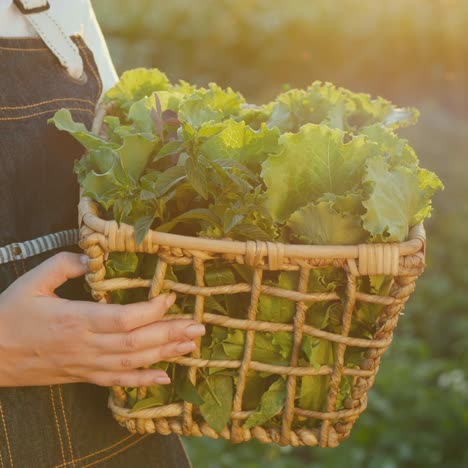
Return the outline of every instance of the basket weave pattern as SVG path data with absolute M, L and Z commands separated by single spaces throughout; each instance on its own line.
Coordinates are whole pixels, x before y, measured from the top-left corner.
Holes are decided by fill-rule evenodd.
M 80 202 L 80 245 L 89 257 L 89 272 L 87 277 L 94 299 L 101 302 L 109 301 L 108 290 L 147 287 L 149 299 L 166 290 L 196 297 L 193 314 L 170 314 L 166 319 L 191 318 L 201 323 L 241 330 L 246 333 L 242 360 L 201 360 L 201 339 L 196 339 L 197 349 L 188 356 L 174 358 L 169 360 L 188 367 L 188 378 L 195 385 L 199 366 L 238 369 L 238 380 L 234 398 L 230 423 L 219 435 L 204 421 L 189 402 L 176 403 L 131 413 L 125 406 L 127 396 L 122 387 L 112 387 L 109 405 L 117 421 L 132 432 L 218 437 L 240 442 L 255 438 L 264 443 L 276 442 L 282 445 L 335 447 L 349 435 L 355 421 L 366 407 L 367 393 L 374 381 L 382 356 L 390 344 L 401 310 L 414 289 L 416 280 L 424 268 L 425 233 L 422 226 L 416 226 L 410 233 L 409 240 L 399 244 L 368 244 L 356 246 L 308 246 L 271 243 L 209 240 L 150 231 L 139 246 L 135 244 L 133 227 L 100 219 L 97 204 L 83 196 Z M 287 395 L 280 429 L 259 426 L 247 429 L 241 426 L 253 411 L 243 411 L 242 402 L 248 370 L 262 371 L 287 376 Z M 153 279 L 106 278 L 105 261 L 109 252 L 142 252 L 159 257 Z M 294 336 L 289 366 L 272 365 L 251 360 L 256 332 L 288 332 Z M 299 377 L 329 374 L 330 383 L 324 411 L 309 411 L 295 406 L 296 390 Z M 252 282 L 212 287 L 204 285 L 205 266 L 215 260 L 251 266 L 254 272 Z M 332 333 L 304 324 L 308 305 L 315 302 L 338 301 L 343 301 L 341 334 Z M 304 334 L 336 343 L 335 365 L 318 368 L 297 366 Z M 346 291 L 343 298 L 334 292 L 320 293 L 307 291 L 310 270 L 329 266 L 344 269 L 347 280 Z M 259 297 L 264 294 L 287 299 L 296 303 L 293 323 L 276 323 L 257 320 L 256 316 Z M 234 318 L 205 311 L 204 302 L 206 297 L 224 294 L 233 294 L 250 293 L 250 305 L 244 319 Z M 353 313 L 357 302 L 383 305 L 373 339 L 362 339 L 349 336 Z M 386 275 L 394 278 L 388 297 L 358 292 L 356 285 L 357 278 L 365 275 Z M 264 271 L 299 271 L 299 283 L 294 291 L 262 284 Z M 195 284 L 185 284 L 166 279 L 166 271 L 169 265 L 191 265 L 195 273 Z M 347 346 L 359 347 L 366 351 L 359 369 L 344 367 L 344 357 Z M 345 401 L 345 409 L 337 410 L 336 405 L 341 380 L 344 375 L 352 376 L 352 396 Z M 296 417 L 310 418 L 321 422 L 318 428 L 294 428 Z M 139 388 L 138 399 L 146 398 L 146 388 Z

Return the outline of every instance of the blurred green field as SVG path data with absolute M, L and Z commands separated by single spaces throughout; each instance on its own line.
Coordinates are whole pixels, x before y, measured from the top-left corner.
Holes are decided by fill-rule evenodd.
M 356 425 L 350 438 L 338 449 L 299 448 L 295 449 L 249 443 L 235 446 L 228 442 L 205 439 L 185 439 L 195 468 L 213 468 L 234 466 L 282 468 L 311 466 L 333 468 L 342 466 L 379 468 L 468 467 L 468 193 L 465 182 L 468 164 L 468 1 L 464 0 L 270 0 L 174 0 L 167 2 L 160 0 L 94 0 L 94 6 L 119 72 L 137 66 L 156 66 L 168 74 L 171 79 L 185 79 L 201 85 L 211 81 L 240 90 L 252 102 L 261 102 L 274 96 L 286 86 L 302 87 L 318 79 L 389 98 L 399 105 L 414 105 L 421 110 L 420 124 L 403 132 L 416 149 L 424 167 L 437 172 L 447 189 L 436 198 L 433 218 L 425 225 L 428 232 L 428 266 L 401 319 L 391 348 L 384 358 L 374 387 L 370 394 L 368 408 Z

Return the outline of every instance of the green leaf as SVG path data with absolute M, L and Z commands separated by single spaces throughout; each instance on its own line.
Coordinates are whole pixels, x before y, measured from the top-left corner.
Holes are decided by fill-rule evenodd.
M 83 159 L 87 159 L 93 170 L 94 170 L 98 173 L 103 174 L 112 169 L 114 165 L 115 169 L 119 166 L 117 162 L 118 155 L 114 149 L 108 148 L 99 149 L 91 150 L 89 152 Z M 118 177 L 122 182 L 126 179 L 123 170 L 119 173 Z
M 268 119 L 267 123 L 270 128 L 275 127 L 279 128 L 282 133 L 290 131 L 297 132 L 302 125 L 310 123 L 319 124 L 349 132 L 358 133 L 367 126 L 376 124 L 390 128 L 397 128 L 415 124 L 419 113 L 414 109 L 405 109 L 397 108 L 388 101 L 381 98 L 373 99 L 370 95 L 362 93 L 355 93 L 343 88 L 338 88 L 332 84 L 317 81 L 305 90 L 293 89 L 279 95 L 274 101 L 264 108 L 261 118 Z
M 289 361 L 283 357 L 280 346 L 273 344 L 273 334 L 265 332 L 256 332 L 252 354 L 252 360 L 265 363 L 277 365 L 286 365 Z M 213 359 L 222 359 L 226 358 L 234 360 L 241 360 L 244 352 L 245 332 L 238 330 L 234 330 L 229 332 L 227 337 L 221 343 L 222 346 L 216 350 L 216 355 L 213 355 Z
M 251 240 L 270 241 L 274 240 L 270 234 L 265 231 L 260 227 L 254 224 L 239 223 L 241 224 L 237 224 L 231 232 L 237 239 L 242 240 Z
M 179 111 L 179 119 L 187 123 L 194 128 L 200 128 L 204 123 L 212 121 L 216 123 L 223 120 L 228 116 L 236 115 L 240 111 L 240 106 L 244 101 L 243 97 L 238 93 L 236 93 L 229 88 L 225 90 L 211 82 L 208 89 L 199 89 L 189 96 L 181 103 Z
M 367 212 L 362 216 L 364 228 L 374 237 L 378 239 L 383 239 L 388 242 L 401 242 L 406 240 L 410 228 L 430 215 L 431 207 L 431 196 L 436 190 L 441 190 L 443 186 L 437 177 L 428 171 L 423 172 L 400 166 L 390 168 L 382 157 L 375 157 L 367 162 L 367 173 L 363 180 L 372 188 L 369 198 L 363 202 Z
M 244 164 L 262 163 L 268 154 L 276 152 L 278 149 L 279 129 L 268 129 L 264 123 L 257 132 L 248 126 L 243 121 L 239 122 L 232 120 L 228 120 L 223 123 L 224 129 L 210 138 L 202 144 L 200 150 L 208 159 L 212 160 L 225 159 L 238 161 Z
M 116 179 L 114 171 L 112 169 L 103 174 L 98 174 L 93 171 L 88 173 L 87 177 L 82 181 L 83 196 L 87 196 L 95 200 L 107 209 L 113 205 L 122 187 L 118 180 Z
M 105 147 L 115 147 L 116 145 L 105 141 L 88 130 L 83 123 L 74 122 L 71 114 L 68 109 L 61 109 L 54 114 L 54 117 L 49 119 L 48 124 L 52 123 L 56 126 L 58 130 L 65 131 L 71 135 L 87 149 L 101 149 Z
M 266 392 L 271 385 L 272 381 L 272 377 L 261 377 L 258 373 L 253 371 L 249 371 L 247 376 L 245 389 L 244 390 L 242 401 L 242 408 L 247 411 L 251 410 L 255 410 L 260 404 L 261 398 Z
M 188 180 L 197 193 L 205 199 L 208 199 L 208 179 L 207 175 L 206 166 L 202 163 L 200 159 L 196 162 L 190 158 L 186 160 L 185 165 L 186 175 Z
M 337 397 L 336 408 L 337 411 L 341 410 L 345 408 L 344 403 L 346 399 L 351 397 L 352 393 L 353 383 L 353 376 L 348 375 L 344 375 L 341 380 L 339 390 Z
M 301 380 L 299 399 L 299 407 L 303 409 L 315 411 L 323 411 L 329 389 L 330 376 L 304 376 Z M 303 347 L 309 362 L 314 368 L 318 369 L 323 365 L 333 366 L 335 358 L 334 355 L 334 344 L 326 340 L 308 337 L 309 346 Z
M 215 266 L 214 268 L 208 268 L 205 272 L 205 281 L 207 285 L 211 287 L 227 285 L 236 284 L 236 279 L 234 273 L 230 267 L 219 267 Z
M 378 144 L 381 149 L 381 154 L 390 165 L 391 166 L 401 165 L 414 166 L 418 164 L 418 159 L 415 152 L 408 143 L 408 141 L 398 136 L 391 130 L 381 126 L 382 125 L 373 125 L 362 130 L 362 134 L 367 135 L 369 139 Z
M 196 387 L 191 383 L 187 376 L 187 372 L 183 372 L 182 375 L 177 376 L 174 386 L 176 395 L 184 401 L 190 402 L 195 405 L 203 405 L 204 401 L 199 394 Z
M 175 155 L 179 153 L 183 150 L 184 146 L 184 142 L 182 141 L 176 140 L 172 140 L 165 144 L 159 151 L 156 155 L 153 160 L 153 162 L 157 162 L 166 157 Z
M 365 213 L 364 207 L 362 203 L 364 196 L 362 189 L 355 191 L 349 191 L 342 195 L 337 195 L 329 193 L 325 194 L 316 201 L 319 202 L 331 202 L 331 206 L 335 211 L 339 213 L 348 214 L 361 215 Z
M 204 402 L 200 406 L 200 410 L 201 414 L 210 427 L 212 427 L 216 432 L 220 433 L 226 426 L 230 419 L 232 409 L 233 393 L 233 382 L 232 377 L 218 374 L 214 374 L 209 376 L 199 384 L 198 389 L 200 397 Z
M 291 323 L 295 313 L 296 305 L 293 301 L 286 299 L 263 294 L 260 296 L 257 315 L 258 320 L 271 321 L 269 322 Z M 280 288 L 288 290 L 296 290 L 298 283 L 298 274 L 295 272 L 281 272 L 279 275 L 278 282 L 274 284 Z
M 361 182 L 364 166 L 364 161 L 378 150 L 378 146 L 368 141 L 363 137 L 356 137 L 347 143 L 343 142 L 344 134 L 339 130 L 335 130 L 311 124 L 303 125 L 298 134 L 285 134 L 280 137 L 281 152 L 277 155 L 271 155 L 263 164 L 262 176 L 267 187 L 267 194 L 266 207 L 275 221 L 283 222 L 297 209 L 317 200 L 321 196 L 326 193 L 341 195 L 351 190 Z
M 262 396 L 260 406 L 257 411 L 249 416 L 243 426 L 244 428 L 249 429 L 255 426 L 260 426 L 281 412 L 284 406 L 286 398 L 286 383 L 284 378 L 279 377 L 268 389 Z
M 184 166 L 173 166 L 163 172 L 151 172 L 141 177 L 140 182 L 143 189 L 154 194 L 158 198 L 163 196 L 170 190 L 182 181 L 186 179 L 186 172 Z
M 200 208 L 198 209 L 194 209 L 180 215 L 168 222 L 160 225 L 156 227 L 156 230 L 162 232 L 169 232 L 173 230 L 175 226 L 181 223 L 194 222 L 198 224 L 202 224 L 206 223 L 211 226 L 215 226 L 219 227 L 219 221 L 215 215 L 209 210 L 204 208 Z
M 128 397 L 128 404 L 131 408 L 136 403 L 137 399 L 138 388 L 133 388 L 127 387 L 126 386 L 125 391 Z
M 292 333 L 284 332 L 273 332 L 272 343 L 279 347 L 279 351 L 282 356 L 285 360 L 290 361 L 293 344 L 293 338 L 294 338 Z
M 123 139 L 123 144 L 117 151 L 119 152 L 123 169 L 134 181 L 138 181 L 149 161 L 150 157 L 156 146 L 156 140 L 150 140 L 146 137 L 140 134 L 135 134 L 126 136 Z
M 378 124 L 394 129 L 415 124 L 419 116 L 419 112 L 411 108 L 406 109 L 398 108 L 393 105 L 388 101 L 380 97 L 373 99 L 369 94 L 361 93 L 353 93 L 348 90 L 344 90 L 348 100 L 348 110 L 347 123 L 350 130 L 359 131 L 363 128 L 371 125 Z
M 138 247 L 144 239 L 146 235 L 150 229 L 153 222 L 155 218 L 154 215 L 150 215 L 139 218 L 136 222 L 134 226 L 135 241 Z
M 116 179 L 118 179 L 121 184 L 126 184 L 128 179 L 121 167 L 118 154 L 111 148 L 103 147 L 105 148 L 91 150 L 79 160 L 75 162 L 74 171 L 78 176 L 78 179 L 81 185 L 88 174 L 93 171 L 97 174 L 103 174 L 113 169 L 114 170 Z
M 305 90 L 294 89 L 281 94 L 277 97 L 271 110 L 271 114 L 267 122 L 268 128 L 278 128 L 281 133 L 290 132 L 297 132 L 302 125 L 308 123 L 319 123 L 326 115 L 324 112 L 318 117 L 314 111 L 314 106 Z
M 214 311 L 220 313 L 224 315 L 228 315 L 226 310 L 214 297 L 210 296 L 206 297 L 204 303 L 206 311 Z
M 119 81 L 115 86 L 108 90 L 104 98 L 106 102 L 111 102 L 126 112 L 134 102 L 138 101 L 146 96 L 151 96 L 154 92 L 168 89 L 169 85 L 169 81 L 166 75 L 157 69 L 136 68 L 123 73 Z
M 161 388 L 160 393 L 161 394 L 155 395 L 153 390 L 153 396 L 142 400 L 137 401 L 133 406 L 130 412 L 131 413 L 141 410 L 167 404 L 170 394 L 168 389 L 163 388 L 167 386 L 158 386 Z
M 163 113 L 168 110 L 178 111 L 182 96 L 180 94 L 170 91 L 164 91 L 160 90 L 156 94 L 152 92 L 142 99 L 138 100 L 131 105 L 128 112 L 128 118 L 140 132 L 156 133 L 155 122 L 152 116 L 152 111 L 157 108 L 156 95 L 162 112 Z
M 341 213 L 336 211 L 333 207 L 334 203 L 322 201 L 318 203 L 311 203 L 293 213 L 289 219 L 287 225 L 292 235 L 292 237 L 304 244 L 321 245 L 350 245 L 365 242 L 368 238 L 367 232 L 362 228 L 360 216 L 348 213 Z
M 137 271 L 139 263 L 139 258 L 135 253 L 127 252 L 111 252 L 108 258 L 105 263 L 106 269 L 106 278 L 125 277 L 130 277 Z

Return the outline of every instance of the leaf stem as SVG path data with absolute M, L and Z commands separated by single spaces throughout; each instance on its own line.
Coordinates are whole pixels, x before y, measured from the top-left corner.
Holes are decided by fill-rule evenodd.
M 201 370 L 200 368 L 197 368 L 197 370 L 201 375 L 207 385 L 208 389 L 209 392 L 215 401 L 218 405 L 218 406 L 222 407 L 222 404 L 214 392 L 207 378 Z

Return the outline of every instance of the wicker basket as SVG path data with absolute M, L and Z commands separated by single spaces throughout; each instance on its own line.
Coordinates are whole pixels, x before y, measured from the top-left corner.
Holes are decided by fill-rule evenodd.
M 349 435 L 355 421 L 366 407 L 367 393 L 374 381 L 381 357 L 389 346 L 402 308 L 414 289 L 416 280 L 424 268 L 425 233 L 422 224 L 413 228 L 407 241 L 399 244 L 370 244 L 350 246 L 328 246 L 288 245 L 258 241 L 241 242 L 204 239 L 150 231 L 140 245 L 136 246 L 133 227 L 101 219 L 97 205 L 85 196 L 80 199 L 80 245 L 90 259 L 87 280 L 95 300 L 104 302 L 108 299 L 107 291 L 130 288 L 145 287 L 149 289 L 148 298 L 156 296 L 164 289 L 195 296 L 195 308 L 191 315 L 171 315 L 167 318 L 192 318 L 201 323 L 242 330 L 246 333 L 243 359 L 217 361 L 200 358 L 200 339 L 196 340 L 198 348 L 190 355 L 169 360 L 188 367 L 188 377 L 192 383 L 196 383 L 196 370 L 200 367 L 218 367 L 239 369 L 230 423 L 219 435 L 195 412 L 193 403 L 183 402 L 132 412 L 125 408 L 126 394 L 121 387 L 112 387 L 109 404 L 116 420 L 132 432 L 206 436 L 240 442 L 256 439 L 264 443 L 274 442 L 282 445 L 335 447 Z M 243 410 L 241 402 L 249 369 L 287 376 L 287 395 L 280 428 L 256 427 L 245 429 L 241 425 L 252 412 Z M 109 252 L 141 252 L 159 256 L 153 280 L 120 278 L 105 279 L 105 258 Z M 252 351 L 256 331 L 287 332 L 293 334 L 293 346 L 289 366 L 280 366 L 252 361 Z M 330 385 L 324 411 L 310 411 L 295 407 L 297 378 L 313 375 L 330 375 Z M 204 284 L 205 265 L 217 260 L 251 266 L 254 270 L 252 284 L 243 283 L 232 285 L 209 287 Z M 330 333 L 305 324 L 307 303 L 343 300 L 341 334 Z M 335 365 L 317 368 L 297 366 L 302 336 L 308 335 L 336 343 Z M 290 324 L 256 321 L 257 306 L 261 293 L 288 299 L 297 304 L 294 320 Z M 250 306 L 245 320 L 204 312 L 204 298 L 219 294 L 241 294 L 250 293 Z M 343 268 L 348 279 L 344 298 L 334 293 L 315 293 L 306 290 L 311 269 L 328 267 Z M 349 336 L 353 313 L 357 301 L 385 306 L 377 322 L 377 331 L 372 339 L 362 339 Z M 356 286 L 357 277 L 367 275 L 386 275 L 394 278 L 389 296 L 370 295 L 358 291 Z M 299 283 L 295 291 L 261 284 L 264 271 L 299 271 Z M 195 284 L 182 284 L 165 278 L 167 265 L 192 265 L 195 273 Z M 344 375 L 352 376 L 352 397 L 345 401 L 345 409 L 337 410 L 336 405 L 340 383 Z M 348 346 L 363 348 L 365 353 L 359 369 L 344 367 L 344 354 Z M 293 423 L 296 417 L 310 418 L 320 422 L 318 428 L 294 428 Z M 100 128 L 103 116 L 102 111 L 95 120 L 94 132 Z M 146 388 L 140 388 L 138 397 L 145 398 Z

